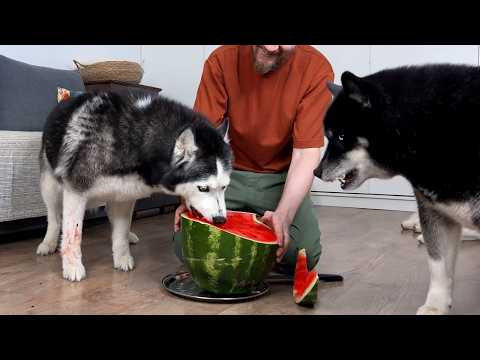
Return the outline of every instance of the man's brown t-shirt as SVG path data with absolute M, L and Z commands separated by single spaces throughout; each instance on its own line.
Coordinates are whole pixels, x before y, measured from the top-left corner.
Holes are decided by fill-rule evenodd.
M 230 121 L 229 137 L 234 154 L 234 168 L 240 170 L 271 173 L 285 171 L 289 168 L 293 148 L 318 148 L 323 146 L 323 118 L 326 110 L 331 101 L 331 96 L 326 86 L 327 81 L 333 81 L 333 71 L 328 61 L 321 53 L 311 46 L 301 45 L 296 46 L 293 55 L 277 69 L 265 75 L 261 75 L 254 69 L 252 45 L 240 46 L 228 45 L 217 48 L 206 61 L 196 99 L 194 109 L 202 113 L 217 127 L 227 116 Z

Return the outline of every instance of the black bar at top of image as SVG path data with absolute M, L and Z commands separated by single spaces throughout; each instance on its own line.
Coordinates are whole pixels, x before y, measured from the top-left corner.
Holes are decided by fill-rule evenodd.
M 303 44 L 348 45 L 379 45 L 480 44 L 480 27 L 476 10 L 468 12 L 468 8 L 450 7 L 440 17 L 441 3 L 424 11 L 417 6 L 413 8 L 402 4 L 386 3 L 378 7 L 366 5 L 359 9 L 346 2 L 333 10 L 323 2 L 318 8 L 297 4 L 292 8 L 287 7 L 280 14 L 274 8 L 271 13 L 261 13 L 244 5 L 215 11 L 213 6 L 204 5 L 200 12 L 196 12 L 196 8 L 186 4 L 182 10 L 172 10 L 163 4 L 154 8 L 142 7 L 142 12 L 134 8 L 130 14 L 121 15 L 95 7 L 86 12 L 83 7 L 65 15 L 51 16 L 47 13 L 33 17 L 5 16 L 0 25 L 0 44 L 76 44 L 80 45 L 103 44 L 134 45 L 138 44 L 153 45 L 234 44 L 280 43 Z

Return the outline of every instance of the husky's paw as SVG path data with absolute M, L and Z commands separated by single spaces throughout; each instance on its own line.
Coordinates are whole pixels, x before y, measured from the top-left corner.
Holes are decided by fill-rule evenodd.
M 422 231 L 421 227 L 420 222 L 416 222 L 418 223 L 414 224 L 413 230 L 416 234 L 417 233 L 421 234 L 422 232 Z
M 47 255 L 52 254 L 56 251 L 57 245 L 57 243 L 55 242 L 41 241 L 43 242 L 38 245 L 36 252 L 37 255 Z
M 131 232 L 130 232 L 128 237 L 129 239 L 129 243 L 131 244 L 135 244 L 139 242 L 140 241 L 138 237 L 135 233 Z
M 65 262 L 63 265 L 63 276 L 65 279 L 73 282 L 83 280 L 86 276 L 86 272 L 85 268 L 82 263 L 71 263 Z
M 120 270 L 125 271 L 129 271 L 133 270 L 135 265 L 134 260 L 134 258 L 129 254 L 124 254 L 126 255 L 117 256 L 119 257 L 114 256 L 114 268 Z
M 422 232 L 420 222 L 417 214 L 414 214 L 406 220 L 401 223 L 401 225 L 402 229 L 407 230 L 411 230 L 417 233 L 421 233 Z
M 422 234 L 418 235 L 416 238 L 419 246 L 420 245 L 421 245 L 425 243 L 424 240 L 424 238 Z
M 448 310 L 442 310 L 436 307 L 427 305 L 423 305 L 418 309 L 416 314 L 419 315 L 446 315 L 448 312 Z

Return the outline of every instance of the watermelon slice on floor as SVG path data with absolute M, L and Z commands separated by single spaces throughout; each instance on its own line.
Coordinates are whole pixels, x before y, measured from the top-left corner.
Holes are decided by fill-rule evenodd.
M 181 228 L 184 236 L 183 245 L 183 257 L 187 268 L 191 274 L 192 278 L 199 287 L 215 294 L 227 295 L 234 294 L 247 294 L 252 292 L 266 277 L 273 268 L 275 263 L 276 253 L 278 246 L 276 237 L 272 229 L 258 220 L 256 214 L 228 210 L 225 224 L 214 224 L 199 216 L 189 211 L 185 212 L 181 215 Z
M 312 307 L 315 305 L 317 299 L 318 285 L 319 279 L 317 270 L 308 271 L 306 249 L 302 249 L 298 252 L 294 280 L 293 295 L 296 303 L 301 306 Z

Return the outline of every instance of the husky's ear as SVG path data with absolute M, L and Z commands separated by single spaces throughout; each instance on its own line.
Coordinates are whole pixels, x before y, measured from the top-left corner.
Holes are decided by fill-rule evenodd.
M 370 98 L 368 88 L 368 84 L 362 79 L 356 76 L 352 72 L 346 71 L 341 75 L 341 80 L 344 90 L 348 97 L 356 101 L 365 107 L 371 107 Z
M 175 143 L 173 154 L 172 162 L 174 165 L 178 165 L 184 162 L 189 162 L 193 160 L 195 151 L 199 148 L 195 145 L 195 140 L 194 135 L 191 128 L 187 128 L 179 135 Z
M 224 120 L 221 125 L 218 126 L 217 129 L 223 138 L 226 143 L 229 143 L 228 131 L 229 129 L 229 120 L 228 118 L 224 118 Z
M 343 87 L 339 85 L 337 85 L 332 82 L 327 82 L 327 87 L 332 94 L 334 98 L 338 96 L 338 95 L 343 89 Z

